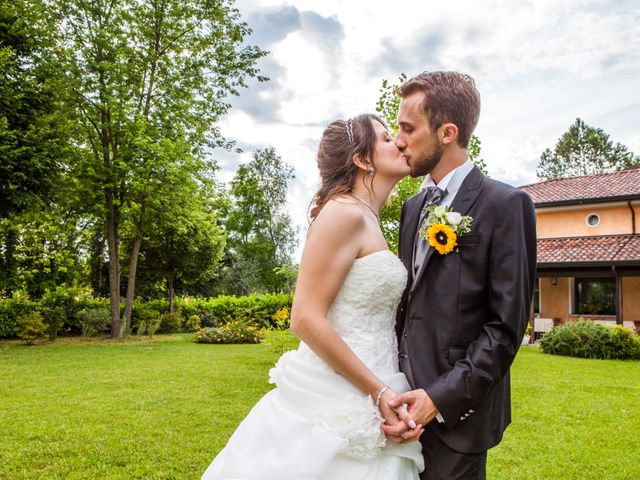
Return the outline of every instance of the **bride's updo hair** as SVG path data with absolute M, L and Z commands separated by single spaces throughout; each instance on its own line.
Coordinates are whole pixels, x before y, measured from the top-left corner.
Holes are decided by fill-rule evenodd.
M 383 120 L 374 114 L 363 114 L 347 120 L 337 120 L 332 123 L 324 130 L 317 154 L 317 163 L 320 174 L 321 184 L 313 199 L 313 207 L 309 215 L 313 221 L 327 201 L 337 196 L 351 193 L 356 177 L 358 167 L 353 161 L 353 156 L 359 153 L 363 160 L 371 165 L 373 175 L 375 175 L 373 156 L 376 140 L 376 135 L 372 121 L 376 121 L 387 128 Z

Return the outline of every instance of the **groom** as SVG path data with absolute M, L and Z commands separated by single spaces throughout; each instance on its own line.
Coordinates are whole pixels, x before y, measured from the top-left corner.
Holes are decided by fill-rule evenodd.
M 414 177 L 426 175 L 421 191 L 404 203 L 400 223 L 399 256 L 409 272 L 410 280 L 399 307 L 397 327 L 401 370 L 406 374 L 413 391 L 400 395 L 391 401 L 392 407 L 407 404 L 415 422 L 426 426 L 421 438 L 426 468 L 421 478 L 430 480 L 485 479 L 487 450 L 499 443 L 511 419 L 509 369 L 521 342 L 529 315 L 535 276 L 536 254 L 535 212 L 532 202 L 526 193 L 484 176 L 468 157 L 468 143 L 479 118 L 480 98 L 472 78 L 456 72 L 425 72 L 405 82 L 399 89 L 401 100 L 398 118 L 400 130 L 395 142 L 408 161 Z M 470 231 L 457 237 L 457 245 L 450 252 L 430 246 L 417 232 L 425 217 L 422 209 L 430 205 L 441 205 L 472 219 Z M 383 427 L 388 435 L 397 441 L 414 437 L 420 426 L 407 433 L 407 427 L 400 423 Z M 443 246 L 448 240 L 441 235 L 431 239 Z

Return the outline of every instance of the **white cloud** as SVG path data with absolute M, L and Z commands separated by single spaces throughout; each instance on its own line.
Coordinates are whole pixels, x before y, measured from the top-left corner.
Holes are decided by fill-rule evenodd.
M 410 76 L 430 68 L 458 70 L 474 75 L 484 103 L 477 133 L 482 141 L 482 153 L 492 177 L 517 185 L 535 181 L 535 168 L 541 151 L 552 146 L 577 116 L 593 126 L 603 128 L 615 140 L 640 153 L 640 34 L 640 4 L 631 0 L 552 0 L 510 1 L 504 0 L 439 2 L 416 0 L 399 2 L 322 0 L 276 1 L 239 0 L 236 5 L 255 31 L 254 38 L 273 53 L 262 62 L 272 82 L 252 85 L 233 101 L 234 108 L 221 125 L 224 135 L 246 146 L 274 146 L 283 159 L 294 166 L 297 176 L 289 192 L 289 211 L 296 223 L 306 229 L 306 210 L 318 183 L 314 152 L 324 126 L 336 119 L 374 110 L 382 79 L 395 80 L 402 71 Z M 227 178 L 250 154 L 244 153 L 235 162 L 226 156 L 223 166 Z

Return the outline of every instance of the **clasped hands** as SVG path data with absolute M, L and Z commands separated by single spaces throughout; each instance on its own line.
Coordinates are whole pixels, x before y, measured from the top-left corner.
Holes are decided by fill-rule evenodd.
M 391 390 L 386 390 L 380 398 L 380 410 L 385 422 L 381 426 L 388 439 L 396 443 L 403 443 L 417 440 L 424 431 L 424 426 L 430 422 L 437 414 L 437 408 L 425 390 L 419 389 L 401 394 L 397 394 Z

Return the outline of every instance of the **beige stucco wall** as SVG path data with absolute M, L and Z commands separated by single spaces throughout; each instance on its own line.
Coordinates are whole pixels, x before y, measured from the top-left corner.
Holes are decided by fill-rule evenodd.
M 538 209 L 536 213 L 537 219 L 537 232 L 538 238 L 550 238 L 584 236 L 592 236 L 618 234 L 633 234 L 632 218 L 631 211 L 625 203 L 619 206 L 588 206 L 582 207 L 578 210 L 574 208 L 565 210 L 561 209 Z M 598 214 L 601 222 L 595 227 L 588 226 L 585 219 L 592 214 Z M 640 231 L 640 207 L 634 206 L 636 213 L 636 232 Z
M 623 279 L 623 319 L 627 321 L 633 321 L 637 320 L 640 321 L 640 277 L 627 277 Z
M 552 286 L 552 278 L 543 276 L 540 280 L 540 295 L 541 309 L 540 316 L 544 318 L 560 318 L 564 321 L 571 319 L 575 319 L 579 316 L 571 314 L 571 300 L 570 296 L 571 288 L 574 279 L 566 277 L 557 277 L 557 286 Z M 640 277 L 624 277 L 622 286 L 623 290 L 623 319 L 625 322 L 632 321 L 640 321 Z M 586 317 L 594 320 L 611 319 L 616 319 L 612 316 L 588 316 Z
M 552 278 L 543 276 L 540 280 L 540 297 L 541 309 L 540 316 L 544 318 L 560 318 L 564 320 L 568 318 L 570 307 L 570 278 L 557 277 L 557 285 L 552 285 Z

